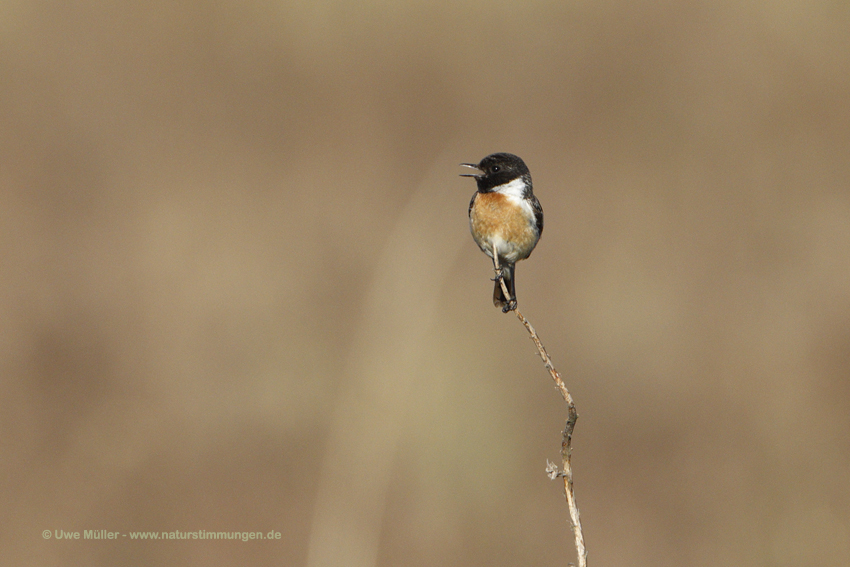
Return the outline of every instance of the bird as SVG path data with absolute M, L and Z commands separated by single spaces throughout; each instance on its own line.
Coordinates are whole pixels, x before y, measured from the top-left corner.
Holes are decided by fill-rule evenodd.
M 475 178 L 478 190 L 473 194 L 468 211 L 471 235 L 483 252 L 493 259 L 499 269 L 496 274 L 493 298 L 494 305 L 506 313 L 517 308 L 515 288 L 515 263 L 528 258 L 537 245 L 543 230 L 543 211 L 539 201 L 534 194 L 530 172 L 523 160 L 514 154 L 506 153 L 495 153 L 483 158 L 478 164 L 464 163 L 460 165 L 478 170 L 479 174 L 461 174 L 461 176 Z M 506 297 L 501 287 L 501 279 L 505 281 L 510 297 Z

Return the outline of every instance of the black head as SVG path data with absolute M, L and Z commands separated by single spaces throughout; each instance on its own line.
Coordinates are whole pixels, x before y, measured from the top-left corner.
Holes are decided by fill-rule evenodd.
M 523 177 L 529 187 L 531 186 L 531 178 L 529 170 L 521 158 L 509 153 L 494 153 L 484 158 L 477 164 L 464 163 L 460 165 L 480 170 L 482 174 L 462 174 L 462 176 L 472 177 L 476 179 L 479 191 L 484 192 L 490 191 L 494 188 L 519 178 Z

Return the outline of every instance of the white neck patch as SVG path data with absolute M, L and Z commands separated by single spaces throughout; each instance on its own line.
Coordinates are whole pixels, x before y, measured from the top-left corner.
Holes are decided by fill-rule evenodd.
M 501 185 L 494 188 L 494 192 L 498 192 L 510 198 L 523 200 L 525 188 L 525 184 L 520 176 L 519 177 L 509 182 Z

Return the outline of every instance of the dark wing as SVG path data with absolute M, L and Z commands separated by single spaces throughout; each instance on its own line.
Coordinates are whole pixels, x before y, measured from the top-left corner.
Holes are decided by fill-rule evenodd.
M 532 201 L 531 203 L 532 209 L 534 213 L 536 224 L 538 230 L 538 234 L 542 235 L 544 223 L 543 212 L 542 208 L 539 201 L 535 196 L 530 197 Z

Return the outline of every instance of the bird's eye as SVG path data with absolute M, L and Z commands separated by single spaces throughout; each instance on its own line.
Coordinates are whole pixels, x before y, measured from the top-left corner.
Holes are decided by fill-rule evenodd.
M 491 171 L 494 173 L 500 171 L 501 167 L 497 165 L 493 165 L 495 166 L 492 166 Z

